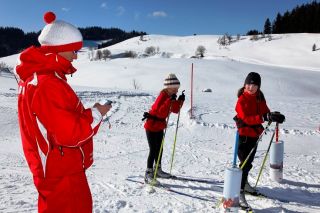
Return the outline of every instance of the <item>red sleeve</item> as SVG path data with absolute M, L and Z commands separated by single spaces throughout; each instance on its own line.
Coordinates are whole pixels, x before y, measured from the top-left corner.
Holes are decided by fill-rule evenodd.
M 260 103 L 261 115 L 265 115 L 263 114 L 270 112 L 270 110 L 267 105 L 266 102 L 267 101 L 263 101 Z
M 242 97 L 240 97 L 237 102 L 235 110 L 236 110 L 238 118 L 239 118 L 245 122 L 246 124 L 251 125 L 255 125 L 260 124 L 264 122 L 261 115 L 258 114 L 254 115 L 249 115 L 248 111 L 247 113 L 244 105 L 245 105 L 241 98 Z
M 174 113 L 178 113 L 180 110 L 184 102 L 185 101 L 177 100 L 175 102 L 174 100 L 172 104 L 171 111 Z
M 166 92 L 162 91 L 157 98 L 154 104 L 152 105 L 151 114 L 155 115 L 160 118 L 165 118 L 167 117 L 169 113 L 170 106 L 171 104 L 171 112 L 176 113 L 178 113 L 183 104 L 183 101 L 178 100 L 172 101 L 171 102 L 170 96 L 168 96 Z M 181 107 L 180 106 L 181 104 Z
M 95 134 L 91 126 L 93 119 L 90 109 L 85 110 L 82 104 L 72 89 L 64 82 L 59 79 L 47 80 L 37 91 L 32 102 L 32 109 L 42 124 L 46 129 L 48 133 L 54 137 L 54 141 L 59 145 L 66 146 L 80 146 L 86 142 L 90 138 Z
M 168 115 L 171 102 L 170 98 L 169 97 L 166 93 L 162 91 L 157 98 L 153 105 L 152 104 L 151 114 L 156 116 L 160 118 L 166 118 Z

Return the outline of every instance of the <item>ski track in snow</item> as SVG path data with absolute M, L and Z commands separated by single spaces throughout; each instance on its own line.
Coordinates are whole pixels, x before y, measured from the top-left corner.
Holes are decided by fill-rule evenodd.
M 174 190 L 190 195 L 212 200 L 212 202 L 198 200 L 161 189 L 156 189 L 157 193 L 149 194 L 143 185 L 126 181 L 127 177 L 136 177 L 138 181 L 143 181 L 142 176 L 145 170 L 148 147 L 141 119 L 143 112 L 148 110 L 156 97 L 147 93 L 139 92 L 113 91 L 106 92 L 92 91 L 79 91 L 78 94 L 85 106 L 89 107 L 96 102 L 102 103 L 108 99 L 113 101 L 113 107 L 107 116 L 111 124 L 111 129 L 108 128 L 108 122 L 104 121 L 101 126 L 100 131 L 95 137 L 95 144 L 94 153 L 95 163 L 87 172 L 89 182 L 93 196 L 95 213 L 110 212 L 139 212 L 143 209 L 149 209 L 144 212 L 207 212 L 218 211 L 215 207 L 219 202 L 222 191 L 225 167 L 229 166 L 226 160 L 231 158 L 233 152 L 232 143 L 235 128 L 233 123 L 214 122 L 217 117 L 231 116 L 230 112 L 210 106 L 196 107 L 194 112 L 195 118 L 190 120 L 186 109 L 182 110 L 179 128 L 173 173 L 182 176 L 214 180 L 216 184 L 174 180 L 159 180 Z M 272 199 L 259 198 L 248 196 L 248 201 L 257 212 L 320 212 L 320 173 L 316 170 L 310 169 L 315 166 L 320 166 L 319 153 L 315 152 L 310 155 L 296 153 L 285 155 L 285 179 L 283 184 L 273 183 L 268 178 L 269 172 L 266 167 L 259 184 L 259 189 L 266 194 L 276 198 Z M 0 115 L 6 119 L 0 121 L 5 133 L 0 136 L 1 148 L 13 146 L 5 151 L 1 151 L 0 160 L 1 173 L 0 178 L 1 183 L 0 192 L 0 212 L 36 212 L 37 206 L 37 193 L 33 185 L 32 178 L 23 156 L 21 145 L 17 122 L 16 109 L 17 96 L 13 93 L 0 93 Z M 171 153 L 177 115 L 171 115 L 164 147 L 163 166 L 165 170 L 169 170 Z M 282 128 L 281 134 L 315 137 L 319 137 L 319 131 Z M 254 182 L 265 152 L 263 149 L 257 151 L 257 157 L 250 181 Z M 290 202 L 280 202 L 281 198 Z M 159 199 L 164 202 L 155 202 Z M 202 131 L 196 131 L 201 127 Z M 17 154 L 16 150 L 21 150 Z

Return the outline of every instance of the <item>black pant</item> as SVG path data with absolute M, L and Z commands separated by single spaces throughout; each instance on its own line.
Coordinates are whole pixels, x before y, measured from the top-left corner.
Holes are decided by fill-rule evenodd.
M 153 168 L 153 163 L 156 163 L 157 162 L 160 150 L 164 132 L 163 131 L 157 132 L 146 131 L 147 138 L 149 147 L 149 153 L 147 163 L 147 168 Z M 161 154 L 159 164 L 160 165 L 161 165 L 162 153 Z
M 254 159 L 256 153 L 257 147 L 256 147 L 255 146 L 258 140 L 258 137 L 251 137 L 243 136 L 239 136 L 238 159 L 239 157 L 240 163 L 240 168 L 243 163 L 253 148 L 255 148 L 245 165 L 242 170 L 242 172 L 241 189 L 244 189 L 245 185 L 246 181 L 247 183 L 248 174 L 252 167 L 252 163 Z

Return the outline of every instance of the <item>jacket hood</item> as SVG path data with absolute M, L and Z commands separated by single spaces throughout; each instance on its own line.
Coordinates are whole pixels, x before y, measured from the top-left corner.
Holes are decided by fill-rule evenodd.
M 19 76 L 21 80 L 25 81 L 35 73 L 39 75 L 44 74 L 52 74 L 56 72 L 61 77 L 65 79 L 65 75 L 74 73 L 76 70 L 72 65 L 70 61 L 59 55 L 55 53 L 47 53 L 44 49 L 32 46 L 28 48 L 21 53 L 19 58 L 20 62 L 16 67 L 16 71 Z

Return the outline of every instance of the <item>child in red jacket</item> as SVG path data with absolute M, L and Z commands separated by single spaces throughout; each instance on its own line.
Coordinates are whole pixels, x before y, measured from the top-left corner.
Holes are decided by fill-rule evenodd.
M 261 83 L 261 78 L 259 74 L 254 72 L 250 72 L 246 78 L 243 87 L 239 89 L 238 94 L 238 99 L 235 110 L 236 110 L 237 114 L 235 118 L 239 134 L 239 138 L 238 157 L 240 161 L 240 168 L 243 163 L 249 154 L 251 150 L 255 147 L 254 151 L 249 158 L 242 171 L 242 176 L 240 196 L 240 207 L 245 208 L 250 208 L 245 198 L 244 191 L 252 194 L 257 194 L 258 192 L 254 188 L 250 186 L 247 180 L 248 174 L 252 167 L 252 163 L 254 159 L 257 148 L 255 146 L 258 141 L 259 137 L 262 133 L 264 129 L 262 125 L 263 121 L 268 121 L 281 123 L 284 121 L 285 117 L 281 114 L 277 112 L 270 112 L 270 111 L 266 103 L 265 97 L 260 89 Z
M 152 181 L 154 173 L 154 169 L 153 167 L 157 162 L 160 151 L 162 140 L 164 136 L 164 130 L 167 124 L 167 118 L 171 112 L 178 113 L 183 104 L 185 98 L 184 94 L 179 96 L 178 100 L 176 100 L 178 90 L 180 86 L 180 83 L 175 74 L 169 74 L 167 78 L 164 81 L 164 89 L 160 93 L 156 100 L 152 106 L 150 112 L 143 115 L 147 119 L 144 126 L 146 133 L 149 146 L 149 153 L 147 163 L 147 169 L 145 175 L 145 182 L 149 183 Z M 169 178 L 170 174 L 167 173 L 162 170 L 161 163 L 162 154 L 161 152 L 159 164 L 157 172 L 157 177 L 164 178 Z

